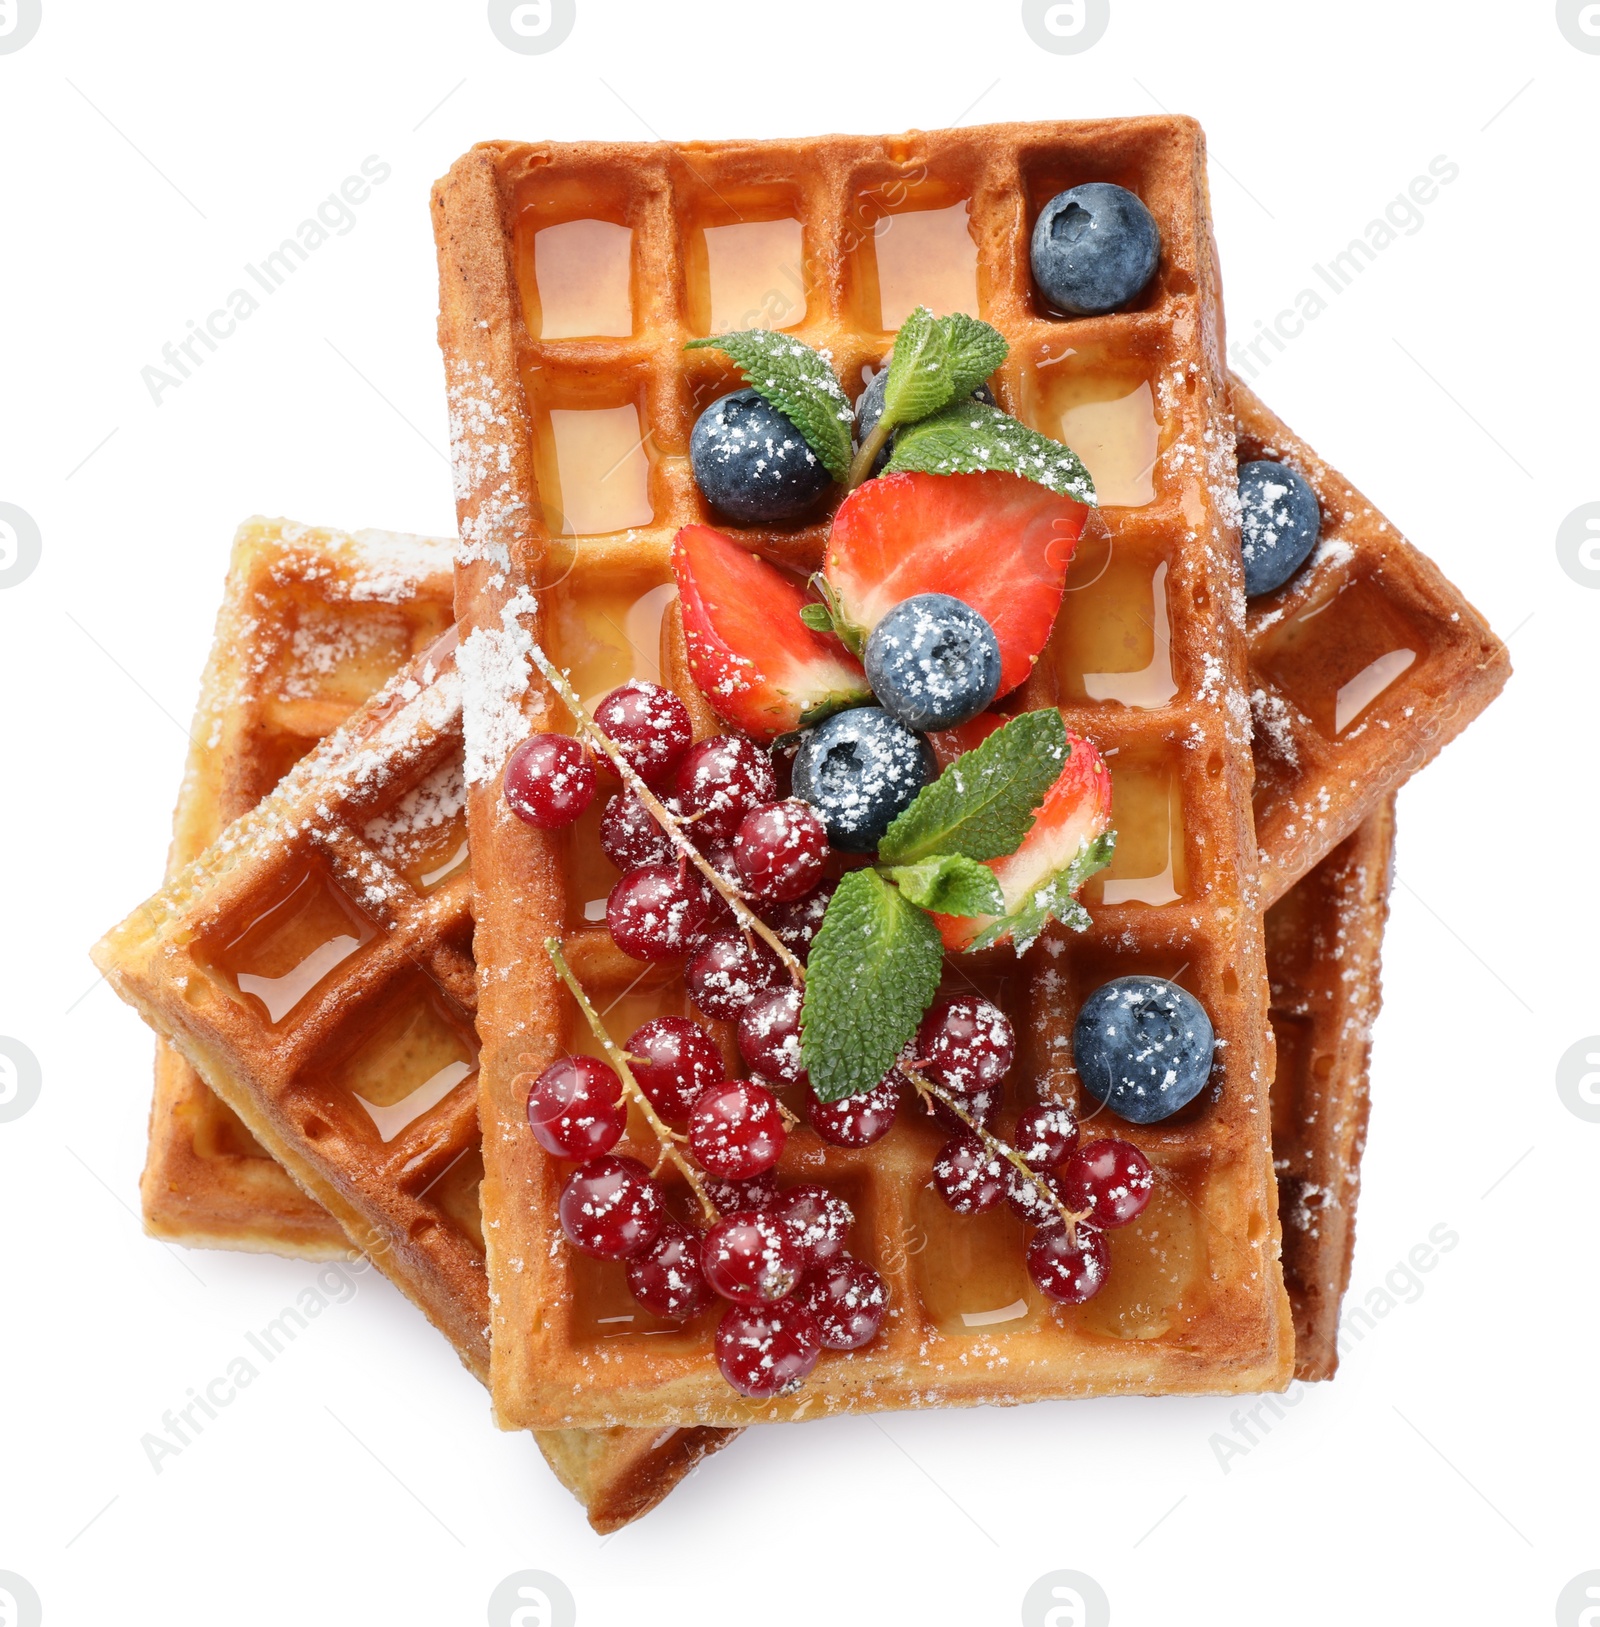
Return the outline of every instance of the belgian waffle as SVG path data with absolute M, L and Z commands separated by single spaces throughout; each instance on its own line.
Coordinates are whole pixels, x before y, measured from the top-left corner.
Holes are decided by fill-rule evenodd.
M 1268 458 L 1289 463 L 1306 477 L 1324 514 L 1320 543 L 1306 567 L 1278 592 L 1250 602 L 1248 617 L 1256 773 L 1254 812 L 1263 899 L 1270 903 L 1344 838 L 1409 776 L 1423 767 L 1497 695 L 1510 674 L 1509 654 L 1482 617 L 1427 557 L 1406 541 L 1384 516 L 1235 378 L 1232 387 L 1240 460 Z
M 446 541 L 369 531 L 351 534 L 256 518 L 239 527 L 191 735 L 191 744 L 175 815 L 168 869 L 169 880 L 203 852 L 230 823 L 256 806 L 295 762 L 452 622 L 451 545 Z M 140 1189 L 145 1223 L 151 1234 L 187 1244 L 327 1257 L 348 1253 L 350 1241 L 325 1209 L 310 1200 L 172 1045 L 158 1039 L 147 1161 Z
M 114 988 L 171 1042 L 257 1140 L 451 1340 L 468 1369 L 487 1381 L 489 1308 L 480 1213 L 471 895 L 462 804 L 460 684 L 452 629 L 290 770 L 278 788 L 95 947 L 95 959 Z M 584 1504 L 596 1529 L 612 1530 L 653 1506 L 700 1458 L 727 1440 L 725 1432 L 693 1429 L 545 1431 L 535 1437 L 554 1470 Z
M 856 1408 L 1019 1401 L 1047 1395 L 1264 1389 L 1290 1377 L 1293 1335 L 1282 1286 L 1264 1096 L 1271 1070 L 1249 810 L 1249 731 L 1233 505 L 1233 448 L 1199 128 L 1186 119 L 1158 119 L 711 147 L 494 145 L 473 150 L 435 191 L 445 357 L 456 459 L 469 814 L 477 896 L 488 1260 L 494 1294 L 493 1393 L 502 1424 L 743 1423 Z M 1147 488 L 1114 491 L 1099 517 L 1114 551 L 1159 574 L 1168 599 L 1167 688 L 1149 709 L 1107 708 L 1073 689 L 1070 615 L 1029 682 L 1028 704 L 1064 703 L 1068 722 L 1151 783 L 1182 782 L 1187 883 L 1156 901 L 1103 886 L 1086 939 L 1049 935 L 1025 962 L 982 978 L 1018 1020 L 1023 1054 L 1012 1076 L 1072 1096 L 1069 1032 L 1079 998 L 1105 977 L 1136 969 L 1178 975 L 1201 998 L 1224 1042 L 1213 1087 L 1182 1116 L 1135 1138 L 1161 1171 L 1161 1194 L 1114 1246 L 1113 1288 L 1077 1311 L 1045 1305 L 1025 1277 L 1021 1229 L 1005 1214 L 958 1220 L 925 1189 L 939 1133 L 907 1111 L 889 1137 L 862 1154 L 827 1149 L 805 1128 L 791 1136 L 783 1171 L 843 1191 L 859 1216 L 853 1248 L 885 1274 L 894 1309 L 873 1346 L 824 1360 L 799 1394 L 762 1404 L 738 1398 L 709 1359 L 709 1327 L 663 1328 L 629 1310 L 620 1270 L 578 1257 L 555 1226 L 560 1169 L 529 1137 L 517 1079 L 579 1038 L 541 945 L 555 931 L 601 1008 L 631 989 L 628 1019 L 683 1007 L 681 980 L 623 957 L 598 926 L 590 829 L 551 839 L 510 817 L 498 792 L 501 767 L 519 737 L 563 719 L 529 668 L 534 638 L 564 667 L 589 661 L 583 594 L 603 590 L 637 603 L 669 582 L 668 547 L 680 524 L 708 520 L 685 455 L 697 411 L 738 381 L 713 353 L 683 351 L 684 341 L 721 325 L 711 230 L 783 218 L 799 222 L 797 337 L 828 351 L 850 385 L 887 353 L 901 298 L 891 269 L 897 219 L 939 213 L 958 222 L 978 313 L 1005 333 L 1013 349 L 994 383 L 1002 405 L 1059 431 L 1073 402 L 1139 393 L 1154 426 Z M 1138 310 L 1066 325 L 1035 305 L 1025 248 L 1033 212 L 1063 186 L 1110 178 L 1138 192 L 1162 226 L 1163 261 Z M 592 306 L 570 321 L 539 277 L 540 237 L 578 220 L 611 225 L 631 247 L 631 299 L 614 338 L 571 338 L 597 330 Z M 788 563 L 815 564 L 826 528 L 740 535 L 752 548 Z M 620 460 L 579 456 L 620 422 L 627 432 Z M 578 669 L 580 696 L 605 691 Z M 928 220 L 898 226 L 920 244 Z

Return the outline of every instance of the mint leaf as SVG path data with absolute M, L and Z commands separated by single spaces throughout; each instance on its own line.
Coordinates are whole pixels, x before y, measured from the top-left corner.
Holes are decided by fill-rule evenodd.
M 928 417 L 985 381 L 1008 355 L 1008 343 L 994 328 L 962 313 L 935 319 L 927 307 L 919 306 L 911 313 L 897 335 L 885 386 L 884 409 L 878 427 L 886 432 Z
M 1033 887 L 1015 910 L 996 919 L 973 939 L 967 952 L 975 952 L 1010 937 L 1019 956 L 1029 948 L 1052 918 L 1075 931 L 1085 931 L 1090 924 L 1090 916 L 1074 895 L 1088 878 L 1110 864 L 1115 850 L 1116 832 L 1106 831 L 1092 841 L 1083 843 L 1070 863 Z
M 988 867 L 961 854 L 947 854 L 890 869 L 887 873 L 911 902 L 929 911 L 958 916 L 996 914 L 1004 909 L 1004 899 L 997 877 Z
M 789 418 L 834 479 L 843 480 L 851 467 L 853 410 L 825 354 L 784 335 L 764 329 L 754 329 L 690 341 L 684 348 L 720 348 L 738 364 L 747 383 L 766 401 Z
M 1093 481 L 1080 459 L 1069 448 L 1037 432 L 997 408 L 971 399 L 961 399 L 898 431 L 886 473 L 914 471 L 945 475 L 991 471 L 1012 473 L 1091 507 L 1096 505 Z
M 1010 347 L 1003 336 L 992 326 L 961 313 L 955 313 L 942 320 L 947 335 L 948 357 L 953 400 L 968 395 L 991 376 L 1006 358 Z
M 1070 750 L 1059 711 L 1044 709 L 1019 715 L 955 761 L 892 822 L 879 845 L 879 861 L 887 865 L 909 865 L 926 858 L 957 853 L 978 861 L 1014 853 L 1031 827 L 1034 813 L 1063 767 Z
M 832 633 L 834 625 L 832 616 L 824 605 L 816 603 L 807 603 L 799 610 L 799 619 L 811 630 L 821 633 Z
M 832 1102 L 869 1090 L 880 1082 L 914 1032 L 938 987 L 943 959 L 940 936 L 931 918 L 869 868 L 846 873 L 831 900 L 809 955 L 806 992 L 801 1014 L 803 1057 L 812 1089 L 822 1101 Z

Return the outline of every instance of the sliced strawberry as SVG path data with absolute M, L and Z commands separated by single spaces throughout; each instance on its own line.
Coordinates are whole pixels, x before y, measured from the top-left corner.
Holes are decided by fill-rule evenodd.
M 1000 695 L 1022 684 L 1045 645 L 1060 606 L 1065 574 L 1089 512 L 1083 505 L 1010 473 L 953 474 L 900 473 L 867 481 L 844 500 L 833 521 L 823 572 L 842 634 L 856 647 L 891 608 L 914 595 L 936 591 L 961 599 L 985 616 L 996 633 L 1001 653 Z
M 1050 918 L 1069 919 L 1081 908 L 1072 901 L 1083 881 L 1110 862 L 1110 844 L 1105 841 L 1111 818 L 1111 780 L 1103 759 L 1092 744 L 1068 730 L 1069 758 L 1036 813 L 1033 826 L 1014 854 L 986 862 L 999 881 L 1007 909 L 1002 917 L 934 917 L 947 950 L 962 950 L 1013 941 L 1025 949 Z
M 836 637 L 807 628 L 798 615 L 808 598 L 802 584 L 710 527 L 692 524 L 679 530 L 672 550 L 692 675 L 719 718 L 763 744 L 842 708 L 871 700 L 863 669 Z
M 992 734 L 1012 719 L 990 711 L 950 729 L 928 733 L 927 738 L 934 752 L 938 769 L 941 773 L 951 763 L 966 752 L 974 749 Z

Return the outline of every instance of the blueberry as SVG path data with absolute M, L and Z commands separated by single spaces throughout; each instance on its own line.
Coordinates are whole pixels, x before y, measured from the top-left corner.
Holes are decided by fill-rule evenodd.
M 819 811 L 833 846 L 848 852 L 871 852 L 896 816 L 906 808 L 937 770 L 930 745 L 878 707 L 862 707 L 836 714 L 803 734 L 792 768 L 792 793 Z
M 1148 976 L 1120 977 L 1094 990 L 1079 1011 L 1073 1034 L 1073 1061 L 1086 1090 L 1129 1123 L 1150 1124 L 1162 1121 L 1192 1101 L 1206 1083 L 1211 1069 L 1215 1040 L 1209 1016 L 1193 995 L 1172 982 Z
M 1277 590 L 1299 569 L 1316 543 L 1320 528 L 1320 508 L 1315 494 L 1302 475 L 1286 464 L 1262 460 L 1242 463 L 1238 471 L 1245 587 L 1247 596 L 1253 597 Z
M 690 437 L 693 476 L 707 502 L 730 522 L 748 525 L 788 522 L 806 516 L 832 481 L 830 474 L 789 418 L 748 387 L 716 400 L 701 414 Z
M 855 436 L 858 444 L 864 442 L 882 414 L 889 367 L 886 362 L 872 377 L 855 404 Z M 874 476 L 881 474 L 891 455 L 895 438 L 892 433 L 875 460 L 870 473 Z M 996 404 L 992 390 L 985 381 L 972 392 L 973 398 L 991 406 Z
M 1105 314 L 1127 305 L 1142 293 L 1154 273 L 1162 250 L 1159 228 L 1143 202 L 1129 190 L 1107 182 L 1089 182 L 1055 195 L 1039 214 L 1031 239 L 1031 267 L 1036 286 L 1050 305 L 1067 314 L 1082 316 Z
M 880 620 L 867 639 L 863 659 L 867 680 L 880 704 L 907 728 L 923 732 L 951 728 L 981 713 L 995 697 L 1000 679 L 1001 657 L 996 635 L 985 617 L 961 600 L 943 593 L 924 593 L 902 601 Z

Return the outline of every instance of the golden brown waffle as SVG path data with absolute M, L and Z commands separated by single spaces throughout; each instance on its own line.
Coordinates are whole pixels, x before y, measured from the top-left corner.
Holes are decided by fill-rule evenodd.
M 1271 1092 L 1273 1146 L 1283 1230 L 1283 1267 L 1296 1329 L 1296 1377 L 1305 1380 L 1329 1378 L 1336 1368 L 1339 1309 L 1350 1275 L 1360 1168 L 1368 1117 L 1368 1066 L 1371 1032 L 1380 1004 L 1380 954 L 1393 863 L 1394 803 L 1393 796 L 1268 912 L 1265 927 L 1278 1065 Z
M 452 630 L 293 768 L 274 792 L 95 947 L 95 959 L 116 991 L 172 1042 L 258 1141 L 452 1341 L 468 1369 L 487 1381 L 489 1308 L 477 1190 L 481 1166 L 476 1106 L 475 978 L 462 794 L 460 691 Z M 726 1432 L 692 1429 L 541 1432 L 538 1445 L 600 1530 L 612 1529 L 652 1507 L 704 1454 L 726 1441 Z
M 370 531 L 353 534 L 258 518 L 243 523 L 235 538 L 223 602 L 191 732 L 191 744 L 175 815 L 168 878 L 200 855 L 232 821 L 256 806 L 299 758 L 450 625 L 453 616 L 450 542 Z M 347 1254 L 350 1240 L 324 1209 L 312 1202 L 172 1046 L 158 1039 L 148 1155 L 141 1188 L 145 1224 L 151 1234 L 187 1244 L 325 1257 Z
M 1281 1283 L 1265 1097 L 1271 1069 L 1248 806 L 1249 736 L 1236 534 L 1229 527 L 1234 462 L 1200 131 L 1190 120 L 1158 119 L 682 148 L 604 144 L 479 147 L 460 161 L 435 193 L 445 355 L 456 457 L 470 820 L 477 897 L 489 1271 L 495 1292 L 492 1386 L 501 1423 L 741 1422 L 875 1408 L 1118 1392 L 1233 1391 L 1282 1385 L 1292 1369 L 1292 1330 Z M 620 1270 L 575 1255 L 554 1223 L 561 1170 L 528 1135 L 518 1078 L 581 1038 L 540 945 L 557 931 L 602 1010 L 630 990 L 612 1025 L 620 1038 L 650 1010 L 683 1009 L 680 981 L 622 957 L 599 926 L 605 889 L 587 828 L 553 839 L 522 826 L 502 805 L 498 775 L 517 738 L 562 720 L 529 677 L 528 641 L 536 635 L 593 700 L 627 669 L 589 678 L 597 593 L 613 594 L 613 624 L 669 583 L 668 548 L 679 525 L 708 519 L 685 455 L 697 411 L 738 382 L 719 356 L 682 347 L 719 324 L 719 232 L 799 222 L 793 282 L 777 266 L 764 286 L 799 295 L 777 318 L 831 355 L 850 387 L 885 356 L 906 299 L 905 246 L 921 297 L 956 252 L 963 299 L 1012 342 L 995 384 L 1001 404 L 1071 439 L 1105 401 L 1128 401 L 1149 420 L 1149 468 L 1097 470 L 1111 549 L 1165 589 L 1167 687 L 1144 707 L 1103 705 L 1076 668 L 1070 612 L 1030 684 L 1030 704 L 1056 701 L 1152 797 L 1182 795 L 1185 879 L 1156 899 L 1116 871 L 1091 901 L 1097 925 L 1082 941 L 1052 935 L 1024 962 L 984 982 L 1018 1017 L 1024 1054 L 1012 1077 L 1071 1095 L 1069 1032 L 1079 998 L 1107 976 L 1138 970 L 1178 975 L 1204 1002 L 1223 1041 L 1215 1087 L 1181 1116 L 1135 1138 L 1161 1169 L 1161 1194 L 1114 1246 L 1113 1285 L 1078 1311 L 1046 1306 L 1026 1279 L 1021 1228 L 1006 1214 L 964 1220 L 944 1212 L 925 1185 L 939 1133 L 907 1111 L 888 1139 L 861 1154 L 825 1149 L 807 1128 L 792 1136 L 783 1169 L 843 1191 L 859 1216 L 853 1247 L 886 1275 L 895 1308 L 872 1347 L 824 1359 L 800 1393 L 763 1405 L 738 1398 L 709 1359 L 709 1326 L 665 1329 L 631 1307 Z M 1110 178 L 1136 190 L 1161 223 L 1164 258 L 1135 311 L 1071 324 L 1042 312 L 1031 293 L 1026 240 L 1036 208 L 1065 185 Z M 586 277 L 540 274 L 543 235 L 584 221 L 595 259 Z M 814 566 L 826 528 L 739 535 L 772 558 Z M 589 296 L 611 280 L 631 295 L 612 308 Z
M 1323 516 L 1322 537 L 1310 562 L 1277 593 L 1251 602 L 1248 615 L 1256 771 L 1254 811 L 1264 901 L 1276 899 L 1411 775 L 1423 767 L 1499 693 L 1510 673 L 1509 654 L 1482 617 L 1427 557 L 1407 542 L 1381 513 L 1235 378 L 1232 387 L 1241 461 L 1264 457 L 1289 463 L 1305 476 L 1319 499 Z

